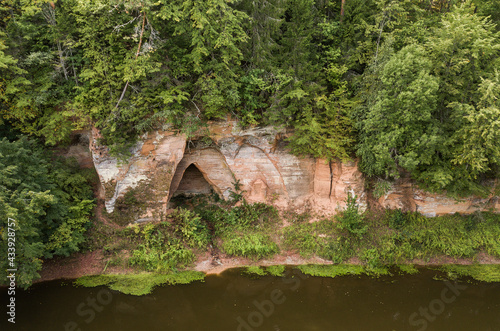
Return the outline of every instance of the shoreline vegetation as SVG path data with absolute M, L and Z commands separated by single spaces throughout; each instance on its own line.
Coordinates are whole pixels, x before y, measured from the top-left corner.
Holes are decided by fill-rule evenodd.
M 174 201 L 178 205 L 162 222 L 137 224 L 121 227 L 100 221 L 88 233 L 88 251 L 100 251 L 101 269 L 78 275 L 75 284 L 90 287 L 104 285 L 127 294 L 143 295 L 151 292 L 154 287 L 164 284 L 183 284 L 203 280 L 206 274 L 218 274 L 230 268 L 245 268 L 246 273 L 262 276 L 267 275 L 282 276 L 286 265 L 297 267 L 301 272 L 312 276 L 329 277 L 364 274 L 376 277 L 401 272 L 410 274 L 418 272 L 417 267 L 437 268 L 453 280 L 468 277 L 480 281 L 500 282 L 500 215 L 485 212 L 468 215 L 448 215 L 430 218 L 417 213 L 404 212 L 400 210 L 368 211 L 361 213 L 354 197 L 348 196 L 346 209 L 331 217 L 320 217 L 306 213 L 299 214 L 289 211 L 280 211 L 273 207 L 262 203 L 249 204 L 242 197 L 241 192 L 234 192 L 232 201 L 219 200 L 215 194 L 190 197 L 179 197 Z

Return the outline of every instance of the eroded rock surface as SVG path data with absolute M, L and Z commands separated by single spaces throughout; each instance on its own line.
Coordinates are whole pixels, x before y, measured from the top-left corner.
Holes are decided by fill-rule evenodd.
M 335 162 L 305 157 L 300 158 L 287 152 L 284 141 L 284 133 L 270 127 L 247 130 L 240 130 L 234 121 L 209 123 L 209 133 L 195 140 L 187 140 L 185 136 L 168 132 L 154 132 L 144 136 L 131 150 L 131 156 L 124 162 L 110 156 L 107 148 L 96 144 L 100 133 L 94 128 L 90 145 L 95 166 L 103 187 L 107 212 L 112 214 L 116 207 L 125 204 L 130 200 L 137 204 L 136 215 L 131 216 L 129 221 L 159 219 L 167 210 L 169 200 L 175 195 L 205 193 L 212 190 L 227 200 L 235 189 L 235 183 L 239 183 L 248 202 L 266 202 L 281 208 L 292 208 L 297 211 L 307 210 L 325 215 L 331 215 L 345 207 L 345 202 L 349 193 L 356 196 L 362 210 L 368 206 L 364 178 L 354 161 L 349 163 Z M 430 216 L 456 212 L 465 213 L 499 207 L 498 197 L 491 196 L 487 199 L 470 198 L 457 201 L 443 195 L 432 194 L 415 188 L 409 179 L 402 179 L 395 182 L 391 189 L 375 202 L 381 207 L 418 211 Z

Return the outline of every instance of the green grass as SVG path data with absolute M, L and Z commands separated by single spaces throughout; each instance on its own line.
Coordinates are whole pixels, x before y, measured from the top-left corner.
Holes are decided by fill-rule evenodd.
M 107 286 L 111 289 L 127 294 L 139 296 L 151 293 L 154 287 L 165 284 L 173 285 L 178 284 L 188 284 L 197 281 L 204 281 L 205 273 L 194 271 L 184 271 L 180 272 L 167 274 L 144 273 L 138 274 L 109 274 L 90 276 L 85 276 L 77 279 L 74 284 L 78 286 L 90 287 Z

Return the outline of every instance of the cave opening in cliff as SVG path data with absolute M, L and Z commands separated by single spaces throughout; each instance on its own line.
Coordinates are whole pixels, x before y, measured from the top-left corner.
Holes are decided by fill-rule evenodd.
M 171 197 L 170 203 L 174 205 L 177 205 L 185 199 L 189 199 L 196 196 L 203 195 L 213 194 L 215 191 L 214 187 L 208 182 L 204 175 L 200 170 L 195 164 L 191 164 L 186 168 L 178 185 Z

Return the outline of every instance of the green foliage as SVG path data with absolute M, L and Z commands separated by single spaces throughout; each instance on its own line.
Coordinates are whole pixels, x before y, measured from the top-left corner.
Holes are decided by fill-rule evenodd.
M 273 276 L 280 277 L 281 277 L 284 275 L 286 267 L 284 266 L 286 265 L 274 265 L 266 267 L 266 272 Z
M 213 224 L 216 236 L 236 231 L 244 231 L 254 229 L 258 231 L 268 229 L 276 224 L 279 218 L 277 210 L 272 206 L 261 203 L 248 204 L 244 199 L 240 206 L 224 208 L 216 204 L 199 201 L 194 210 L 207 222 Z
M 425 58 L 425 51 L 423 47 L 416 45 L 411 45 L 404 48 L 390 59 L 384 67 L 380 79 L 383 87 L 378 93 L 375 103 L 369 111 L 366 118 L 361 124 L 363 128 L 362 139 L 358 152 L 362 159 L 361 167 L 369 175 L 387 175 L 396 176 L 398 165 L 410 171 L 414 171 L 419 162 L 429 163 L 429 159 L 435 154 L 436 146 L 442 144 L 439 133 L 432 125 L 433 120 L 431 115 L 435 107 L 437 100 L 438 83 L 436 78 L 429 75 L 431 61 Z M 416 156 L 423 161 L 415 161 Z
M 348 237 L 336 237 L 336 238 L 329 240 L 327 244 L 323 249 L 320 254 L 321 257 L 331 260 L 334 263 L 341 263 L 345 262 L 350 258 L 355 256 L 359 245 L 356 241 Z
M 490 0 L 424 2 L 413 0 L 352 0 L 343 2 L 344 14 L 340 16 L 340 2 L 311 0 L 171 1 L 87 1 L 76 0 L 19 2 L 10 0 L 0 6 L 0 124 L 4 122 L 27 134 L 42 137 L 45 143 L 52 145 L 67 141 L 72 131 L 93 125 L 101 131 L 100 143 L 107 145 L 112 153 L 127 155 L 140 134 L 153 130 L 179 130 L 190 139 L 204 133 L 208 119 L 238 118 L 241 127 L 272 125 L 288 128 L 287 142 L 291 153 L 333 160 L 349 160 L 356 154 L 361 158 L 360 167 L 368 176 L 397 177 L 401 169 L 409 171 L 425 187 L 434 190 L 448 190 L 449 194 L 482 193 L 481 180 L 498 175 L 499 161 L 498 138 L 498 74 L 499 54 L 498 3 Z
M 238 119 L 242 127 L 273 125 L 285 129 L 287 148 L 296 155 L 307 155 L 332 161 L 351 159 L 356 152 L 362 172 L 377 179 L 373 195 L 380 198 L 402 171 L 409 172 L 422 189 L 445 190 L 449 195 L 490 194 L 483 183 L 500 175 L 500 56 L 499 3 L 492 0 L 446 1 L 346 0 L 342 18 L 339 1 L 290 0 L 136 1 L 101 0 L 7 1 L 0 5 L 0 129 L 7 128 L 9 139 L 16 140 L 17 131 L 40 138 L 48 145 L 66 142 L 73 130 L 94 126 L 101 131 L 100 143 L 107 145 L 112 153 L 127 155 L 139 135 L 152 130 L 180 130 L 189 140 L 206 134 L 208 120 Z M 292 215 L 292 225 L 281 231 L 284 246 L 307 256 L 318 255 L 340 263 L 356 255 L 374 271 L 382 265 L 418 258 L 427 259 L 437 256 L 474 257 L 480 252 L 500 256 L 498 221 L 490 214 L 477 214 L 464 218 L 457 215 L 428 219 L 414 213 L 389 212 L 379 219 L 360 214 L 354 197 L 349 196 L 346 210 L 336 216 L 338 227 L 329 220 L 308 224 L 306 215 Z M 29 284 L 37 275 L 42 258 L 71 254 L 82 244 L 94 204 L 88 178 L 44 152 L 38 145 L 25 140 L 0 142 L 0 213 L 18 221 L 19 250 L 20 284 Z M 217 248 L 256 258 L 277 253 L 278 234 L 272 236 L 279 222 L 277 210 L 263 204 L 247 204 L 237 181 L 229 202 L 215 200 L 194 205 L 194 211 L 179 210 L 165 224 L 145 227 L 135 235 L 140 246 L 133 251 L 131 263 L 150 270 L 167 271 L 190 264 L 195 252 L 212 244 Z M 139 213 L 146 207 L 139 196 L 129 191 L 115 206 Z
M 139 249 L 133 251 L 133 254 L 129 261 L 132 266 L 136 265 L 148 271 L 163 272 L 167 272 L 178 268 L 182 268 L 193 262 L 195 258 L 194 254 L 191 250 L 184 248 L 177 242 L 167 244 L 163 249 L 156 247 L 148 247 L 140 244 Z
M 244 193 L 241 189 L 242 184 L 240 183 L 240 179 L 236 179 L 235 182 L 232 183 L 234 187 L 234 191 L 232 190 L 230 190 L 230 198 L 231 202 L 235 203 L 239 201 L 243 198 L 243 193 Z
M 349 192 L 347 197 L 345 210 L 342 211 L 339 216 L 336 216 L 339 228 L 343 230 L 347 230 L 349 234 L 356 236 L 357 238 L 361 238 L 367 231 L 368 227 L 365 223 L 362 216 L 359 211 L 359 206 L 356 201 L 357 197 L 358 196 L 354 196 Z
M 455 279 L 463 277 L 470 277 L 476 280 L 484 282 L 500 282 L 500 265 L 476 264 L 472 265 L 446 265 L 439 268 L 446 273 L 451 279 Z
M 353 150 L 355 139 L 353 135 L 353 125 L 349 116 L 348 102 L 343 95 L 328 98 L 324 95 L 316 97 L 315 102 L 316 109 L 306 107 L 300 115 L 300 119 L 294 124 L 295 132 L 289 139 L 291 152 L 300 155 L 305 155 L 309 154 L 315 157 L 325 158 L 330 161 L 339 158 L 345 161 L 349 160 Z
M 398 229 L 402 228 L 405 224 L 406 223 L 406 219 L 405 214 L 399 209 L 389 212 L 390 214 L 389 222 L 389 226 L 394 229 Z
M 291 226 L 286 227 L 282 229 L 283 237 L 283 243 L 286 248 L 291 249 L 297 249 L 301 256 L 306 257 L 310 257 L 314 255 L 325 255 L 324 251 L 329 244 L 329 237 L 336 234 L 336 225 L 330 220 L 322 220 L 322 221 L 311 223 L 296 223 Z
M 74 285 L 87 287 L 108 286 L 109 288 L 126 294 L 139 296 L 143 295 L 150 294 L 155 287 L 165 284 L 173 285 L 178 284 L 188 284 L 197 281 L 204 281 L 205 273 L 194 271 L 183 271 L 179 272 L 166 274 L 145 273 L 137 274 L 104 274 L 93 276 L 86 276 L 78 278 L 74 283 Z
M 377 180 L 374 185 L 373 192 L 374 197 L 378 199 L 386 194 L 391 190 L 392 186 L 392 184 L 388 181 L 381 180 Z
M 363 251 L 360 257 L 361 257 L 362 261 L 364 261 L 369 269 L 376 270 L 383 267 L 383 262 L 382 262 L 380 253 L 377 249 L 373 248 L 369 249 L 367 249 Z
M 320 252 L 322 247 L 322 243 L 318 236 L 312 232 L 312 227 L 308 225 L 298 225 L 294 226 L 290 226 L 283 229 L 284 235 L 284 243 L 286 247 L 294 248 L 298 250 L 302 257 L 309 257 Z
M 419 272 L 419 270 L 414 266 L 416 265 L 410 264 L 401 264 L 396 266 L 402 271 L 400 272 L 407 274 L 418 274 Z
M 266 275 L 266 271 L 263 267 L 257 266 L 247 266 L 245 272 L 246 273 L 250 275 L 255 275 L 262 276 Z
M 498 214 L 482 213 L 477 213 L 470 215 L 449 215 L 431 218 L 425 217 L 418 213 L 404 213 L 399 210 L 389 210 L 379 215 L 367 214 L 363 215 L 363 221 L 354 228 L 363 228 L 363 233 L 346 231 L 350 223 L 343 226 L 328 220 L 312 223 L 297 223 L 283 228 L 282 233 L 283 238 L 282 243 L 285 249 L 297 250 L 303 257 L 318 256 L 330 260 L 335 263 L 343 263 L 354 257 L 360 258 L 370 272 L 377 274 L 388 274 L 387 266 L 400 263 L 407 263 L 415 259 L 427 260 L 445 256 L 457 258 L 475 258 L 482 252 L 495 256 L 499 256 L 500 249 L 498 239 L 500 235 L 500 222 Z
M 87 179 L 77 172 L 78 167 L 72 162 L 58 159 L 34 142 L 23 137 L 18 140 L 10 142 L 4 137 L 0 142 L 0 213 L 5 216 L 0 221 L 0 232 L 2 239 L 2 267 L 7 270 L 7 218 L 15 219 L 16 241 L 16 266 L 19 270 L 17 284 L 23 287 L 29 286 L 31 282 L 39 277 L 38 272 L 41 268 L 43 258 L 51 258 L 55 255 L 67 256 L 71 253 L 78 251 L 81 245 L 85 241 L 84 234 L 89 226 L 94 205 L 92 189 Z
M 480 186 L 480 181 L 488 176 L 495 176 L 498 165 L 497 134 L 498 119 L 497 76 L 496 69 L 500 52 L 499 35 L 491 21 L 474 13 L 474 6 L 467 0 L 446 13 L 434 18 L 434 12 L 425 18 L 434 25 L 430 33 L 422 29 L 421 21 L 414 21 L 413 28 L 420 31 L 418 38 L 401 43 L 399 32 L 403 30 L 395 30 L 388 34 L 384 43 L 377 47 L 379 55 L 371 62 L 362 92 L 364 102 L 357 112 L 360 141 L 357 152 L 361 159 L 360 166 L 365 173 L 372 176 L 398 177 L 401 169 L 408 171 L 425 187 L 432 190 L 448 190 L 449 194 L 460 195 L 472 193 L 485 194 L 485 189 Z
M 148 271 L 163 272 L 169 272 L 176 269 L 185 267 L 194 261 L 195 256 L 192 250 L 187 247 L 200 244 L 192 237 L 195 233 L 193 227 L 189 227 L 174 225 L 172 230 L 168 228 L 173 227 L 168 223 L 164 222 L 159 224 L 149 223 L 141 227 L 135 227 L 134 231 L 138 236 L 138 240 L 142 241 L 132 253 L 132 256 L 129 260 L 129 264 L 138 266 Z M 181 222 L 185 216 L 194 216 L 186 212 L 182 215 Z M 182 229 L 188 230 L 182 233 Z
M 313 276 L 320 277 L 327 277 L 334 278 L 339 276 L 352 275 L 360 275 L 366 273 L 364 266 L 355 265 L 342 264 L 338 265 L 301 265 L 297 267 L 302 273 Z
M 173 219 L 174 233 L 181 237 L 190 247 L 202 248 L 207 246 L 209 242 L 210 238 L 210 234 L 208 229 L 206 225 L 196 213 L 185 209 L 177 209 L 174 214 L 170 215 Z
M 224 252 L 230 255 L 246 257 L 258 259 L 270 257 L 279 252 L 279 248 L 277 244 L 271 240 L 269 236 L 257 233 L 250 233 L 252 234 L 234 235 L 228 235 L 223 238 L 222 248 Z

